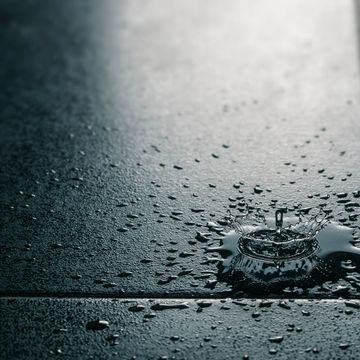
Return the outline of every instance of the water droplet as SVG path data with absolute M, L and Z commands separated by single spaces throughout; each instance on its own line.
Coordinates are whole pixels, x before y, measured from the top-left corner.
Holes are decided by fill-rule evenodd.
M 136 305 L 130 306 L 128 309 L 129 311 L 134 312 L 139 312 L 144 310 L 145 308 L 145 306 L 137 304 Z
M 185 309 L 189 308 L 189 305 L 185 302 L 183 303 L 156 303 L 153 305 L 151 307 L 152 310 L 159 311 L 171 309 Z
M 86 324 L 86 329 L 89 330 L 102 330 L 108 327 L 109 326 L 109 322 L 105 320 L 94 320 L 96 321 L 91 321 Z
M 283 340 L 284 339 L 283 336 L 273 336 L 269 338 L 269 341 L 275 343 L 281 343 Z

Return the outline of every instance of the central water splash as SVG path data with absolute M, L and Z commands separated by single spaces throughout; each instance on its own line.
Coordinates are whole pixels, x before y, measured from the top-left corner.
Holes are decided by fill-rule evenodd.
M 306 285 L 322 283 L 330 276 L 335 274 L 338 269 L 337 263 L 333 261 L 334 257 L 355 257 L 360 260 L 360 249 L 353 245 L 352 229 L 329 221 L 324 215 L 319 214 L 309 219 L 294 217 L 283 217 L 283 210 L 277 210 L 273 219 L 257 214 L 248 214 L 236 217 L 229 217 L 229 224 L 234 229 L 224 234 L 221 246 L 208 248 L 207 251 L 220 253 L 223 258 L 219 271 L 219 279 L 227 282 L 235 288 L 242 288 L 261 284 L 261 289 L 268 288 L 283 288 L 287 286 L 302 286 L 306 278 Z
M 304 222 L 300 222 L 294 218 L 290 218 L 286 219 L 286 226 L 284 226 L 283 210 L 277 210 L 275 214 L 275 222 L 265 218 L 253 218 L 253 225 L 243 225 L 246 218 L 241 220 L 236 219 L 233 223 L 236 230 L 239 235 L 239 248 L 241 252 L 255 258 L 263 259 L 267 259 L 271 261 L 287 260 L 309 256 L 316 250 L 317 244 L 315 236 L 326 223 L 325 218 L 315 218 L 310 221 Z M 255 224 L 261 219 L 262 224 Z

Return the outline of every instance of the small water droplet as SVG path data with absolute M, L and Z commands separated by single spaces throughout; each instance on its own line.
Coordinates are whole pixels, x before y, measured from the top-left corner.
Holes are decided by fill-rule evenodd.
M 109 322 L 105 320 L 94 320 L 96 321 L 91 321 L 86 324 L 86 329 L 89 330 L 102 330 L 108 327 L 109 326 Z

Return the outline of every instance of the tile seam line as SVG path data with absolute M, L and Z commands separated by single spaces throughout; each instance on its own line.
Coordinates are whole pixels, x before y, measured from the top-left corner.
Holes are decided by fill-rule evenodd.
M 136 296 L 129 294 L 129 296 L 124 296 L 94 295 L 90 296 L 77 294 L 76 295 L 62 294 L 61 295 L 53 294 L 44 295 L 18 294 L 14 295 L 10 294 L 0 294 L 0 300 L 21 299 L 47 299 L 62 300 L 60 299 L 69 300 L 118 300 L 130 300 L 134 301 L 139 300 L 171 300 L 175 301 L 182 300 L 199 300 L 220 301 L 225 299 L 230 300 L 242 299 L 247 300 L 264 300 L 268 299 L 273 300 L 284 300 L 307 301 L 313 302 L 318 301 L 330 301 L 334 302 L 355 301 L 359 302 L 360 298 L 345 298 L 323 297 L 319 298 L 305 297 L 278 297 L 274 296 L 266 297 L 245 297 L 247 296 L 239 297 L 210 297 L 200 296 L 196 297 L 182 296 L 173 297 L 155 296 Z

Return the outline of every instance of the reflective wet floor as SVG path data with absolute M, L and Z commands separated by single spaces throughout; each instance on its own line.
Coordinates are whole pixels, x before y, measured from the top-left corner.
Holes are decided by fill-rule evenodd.
M 360 130 L 358 117 L 360 92 L 356 3 L 348 0 L 316 1 L 305 0 L 247 1 L 176 1 L 169 5 L 167 1 L 70 1 L 52 2 L 3 0 L 0 5 L 0 43 L 3 50 L 0 59 L 0 207 L 0 278 L 1 310 L 15 326 L 7 329 L 7 336 L 19 336 L 20 319 L 15 321 L 11 307 L 24 300 L 33 308 L 45 298 L 67 298 L 59 306 L 74 306 L 74 297 L 87 298 L 155 299 L 160 305 L 163 298 L 186 299 L 240 298 L 279 299 L 346 299 L 356 304 L 360 296 L 359 243 L 360 187 L 359 178 Z M 104 327 L 111 320 L 84 305 L 80 329 L 85 332 L 87 322 L 93 327 Z M 128 358 L 191 357 L 190 353 L 156 353 L 150 343 L 142 355 L 121 348 Z M 294 219 L 301 224 L 321 213 L 326 223 L 314 232 L 303 233 L 309 228 L 287 228 Z M 259 232 L 244 235 L 241 231 L 257 224 L 240 222 L 257 214 L 271 221 Z M 57 356 L 51 337 L 44 353 L 43 341 L 29 353 L 35 358 Z M 26 341 L 14 341 L 8 358 L 16 358 L 16 344 L 25 348 Z M 63 332 L 76 349 L 81 340 Z M 74 358 L 71 348 L 61 349 L 61 356 Z M 37 317 L 24 320 L 25 328 L 37 324 Z M 281 226 L 273 219 L 277 210 L 281 211 L 283 222 Z M 290 347 L 285 347 L 275 355 L 286 359 Z M 140 335 L 145 333 L 141 320 L 135 327 Z M 83 358 L 97 356 L 90 346 Z M 176 324 L 179 309 L 169 309 Z M 142 312 L 140 302 L 130 313 Z M 338 351 L 338 340 L 327 344 Z M 315 306 L 321 314 L 322 301 Z M 110 349 L 103 347 L 105 359 Z M 353 343 L 347 351 L 356 351 Z M 199 352 L 197 358 L 209 356 Z M 267 352 L 256 358 L 267 358 Z
M 317 301 L 297 300 L 293 302 L 286 302 L 272 299 L 265 300 L 233 300 L 199 301 L 184 299 L 170 300 L 166 299 L 156 300 L 132 299 L 117 301 L 106 299 L 7 299 L 0 304 L 2 310 L 6 310 L 6 315 L 2 319 L 3 328 L 2 332 L 3 340 L 14 346 L 6 347 L 2 353 L 16 359 L 37 358 L 51 358 L 162 359 L 287 359 L 291 357 L 297 359 L 356 359 L 359 347 L 358 334 L 354 329 L 359 327 L 359 309 L 353 308 L 353 303 L 334 300 L 328 301 Z M 21 308 L 21 320 L 18 314 Z M 14 328 L 19 329 L 15 334 Z

